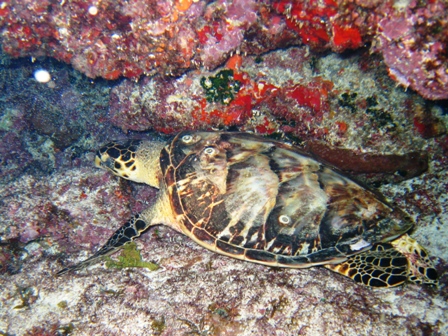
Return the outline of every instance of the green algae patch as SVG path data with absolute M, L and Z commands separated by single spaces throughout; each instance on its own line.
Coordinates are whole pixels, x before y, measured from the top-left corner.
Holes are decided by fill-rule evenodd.
M 18 309 L 27 309 L 37 300 L 39 295 L 38 290 L 37 288 L 33 287 L 23 287 L 17 286 L 17 293 L 20 297 L 21 303 L 13 307 L 13 309 L 17 310 Z
M 163 332 L 166 328 L 165 318 L 162 316 L 160 320 L 156 319 L 151 322 L 151 327 L 156 335 L 163 333 Z
M 216 76 L 204 77 L 201 78 L 200 83 L 202 87 L 205 91 L 206 100 L 211 103 L 212 102 L 218 102 L 226 105 L 230 104 L 233 100 L 235 95 L 240 90 L 241 84 L 239 81 L 234 79 L 234 75 L 233 70 L 229 69 L 225 69 L 216 74 Z
M 114 260 L 109 257 L 105 257 L 106 263 L 106 268 L 115 268 L 120 269 L 132 267 L 147 268 L 153 271 L 157 270 L 159 267 L 158 265 L 150 262 L 143 261 L 140 253 L 135 243 L 134 242 L 127 244 L 123 247 L 121 256 L 118 257 L 118 260 Z
M 72 334 L 75 329 L 75 325 L 74 327 L 73 323 L 69 323 L 68 325 L 64 325 L 59 327 L 58 330 L 57 334 L 60 335 L 68 335 Z
M 57 304 L 58 307 L 62 309 L 66 309 L 68 306 L 68 305 L 67 301 L 63 300 L 64 301 L 61 301 L 58 303 Z

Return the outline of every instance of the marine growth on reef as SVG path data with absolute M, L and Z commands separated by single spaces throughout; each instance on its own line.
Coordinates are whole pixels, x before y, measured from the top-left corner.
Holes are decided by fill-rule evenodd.
M 162 73 L 166 75 L 178 75 L 200 66 L 212 69 L 222 64 L 236 51 L 259 55 L 268 51 L 293 45 L 307 45 L 318 51 L 330 49 L 338 53 L 367 46 L 383 56 L 391 77 L 403 86 L 412 88 L 428 99 L 447 99 L 448 68 L 447 61 L 448 12 L 446 2 L 439 0 L 425 2 L 411 1 L 405 2 L 387 1 L 359 3 L 346 0 L 305 1 L 293 0 L 259 1 L 252 0 L 192 1 L 171 0 L 167 1 L 141 0 L 130 2 L 123 0 L 102 1 L 95 5 L 85 0 L 55 2 L 18 0 L 14 2 L 2 2 L 0 10 L 0 27 L 3 31 L 1 42 L 4 50 L 13 57 L 24 56 L 38 57 L 45 55 L 70 63 L 76 68 L 90 77 L 100 76 L 107 79 L 115 79 L 121 76 L 137 78 L 145 74 Z

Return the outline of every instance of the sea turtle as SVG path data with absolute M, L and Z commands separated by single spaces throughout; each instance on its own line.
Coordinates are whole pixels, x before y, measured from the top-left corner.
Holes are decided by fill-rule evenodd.
M 145 183 L 160 189 L 156 202 L 147 209 L 131 218 L 93 256 L 78 264 L 61 270 L 58 274 L 80 269 L 114 252 L 154 225 L 165 224 L 186 235 L 209 250 L 235 258 L 271 266 L 297 268 L 322 265 L 368 286 L 381 287 L 396 286 L 408 281 L 420 284 L 437 284 L 437 274 L 425 250 L 405 233 L 414 225 L 411 218 L 401 210 L 392 207 L 381 196 L 340 173 L 337 169 L 318 161 L 310 155 L 288 144 L 245 133 L 211 132 L 182 132 L 167 143 L 158 141 L 129 141 L 122 144 L 112 142 L 101 148 L 95 158 L 95 165 L 110 171 L 115 175 L 137 182 Z

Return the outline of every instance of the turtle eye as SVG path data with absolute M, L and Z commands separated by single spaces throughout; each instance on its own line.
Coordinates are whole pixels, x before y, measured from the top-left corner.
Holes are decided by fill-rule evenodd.
M 206 149 L 205 147 L 204 153 L 210 155 L 214 154 L 216 152 L 215 148 L 211 147 L 207 147 Z
M 285 225 L 286 225 L 290 224 L 291 220 L 291 218 L 289 216 L 285 215 L 280 215 L 278 218 L 278 219 L 280 223 L 280 224 Z
M 189 143 L 192 142 L 193 138 L 191 135 L 185 135 L 182 137 L 182 141 L 185 143 Z

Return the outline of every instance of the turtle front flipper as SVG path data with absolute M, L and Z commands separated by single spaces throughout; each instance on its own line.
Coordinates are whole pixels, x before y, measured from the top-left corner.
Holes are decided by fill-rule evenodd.
M 149 227 L 160 224 L 165 224 L 170 226 L 179 231 L 181 230 L 176 224 L 165 188 L 161 188 L 159 196 L 153 205 L 149 207 L 140 213 L 135 215 L 111 236 L 105 245 L 98 250 L 93 256 L 77 264 L 61 270 L 56 275 L 61 275 L 71 271 L 78 270 L 97 262 L 103 257 L 115 253 L 124 245 L 131 242 L 149 228 Z
M 86 267 L 91 265 L 99 261 L 103 257 L 112 254 L 116 252 L 124 245 L 131 242 L 150 226 L 145 222 L 140 214 L 136 214 L 110 237 L 106 244 L 97 251 L 94 255 L 87 259 L 79 263 L 69 267 L 63 269 L 57 272 L 57 277 L 71 271 L 79 270 Z
M 358 282 L 371 287 L 392 287 L 400 285 L 406 282 L 410 282 L 418 284 L 438 285 L 437 273 L 426 252 L 416 241 L 406 234 L 401 237 L 389 243 L 381 243 L 377 244 L 371 249 L 356 255 L 351 256 L 344 262 L 337 264 L 325 265 L 325 267 L 341 274 L 349 277 Z

